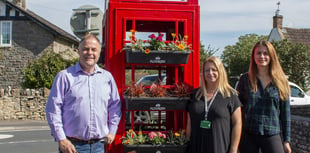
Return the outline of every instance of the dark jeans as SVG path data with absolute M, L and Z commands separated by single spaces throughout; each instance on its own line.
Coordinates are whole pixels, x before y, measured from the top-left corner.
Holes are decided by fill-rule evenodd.
M 104 143 L 102 142 L 98 142 L 91 144 L 84 143 L 78 142 L 72 142 L 72 143 L 75 147 L 76 151 L 79 153 L 104 153 Z M 59 153 L 62 153 L 60 150 Z
M 264 136 L 248 134 L 245 132 L 243 132 L 240 143 L 239 148 L 239 152 L 242 153 L 259 153 L 260 150 L 261 152 L 262 153 L 284 153 L 283 144 L 281 138 L 279 134 L 270 136 Z

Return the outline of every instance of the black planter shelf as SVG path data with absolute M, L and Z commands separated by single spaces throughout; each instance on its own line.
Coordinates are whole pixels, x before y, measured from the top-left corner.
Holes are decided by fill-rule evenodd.
M 145 144 L 141 144 L 139 145 L 124 145 L 124 152 L 127 153 L 131 151 L 136 151 L 136 153 L 186 153 L 187 145 L 159 145 Z
M 160 111 L 167 110 L 185 110 L 186 108 L 187 103 L 189 99 L 189 97 L 132 97 L 124 96 L 124 98 L 126 105 L 126 109 L 129 110 L 162 110 Z
M 149 54 L 147 54 L 142 51 L 138 51 L 126 50 L 126 63 L 145 64 L 187 64 L 190 52 L 191 51 L 156 51 L 152 50 Z

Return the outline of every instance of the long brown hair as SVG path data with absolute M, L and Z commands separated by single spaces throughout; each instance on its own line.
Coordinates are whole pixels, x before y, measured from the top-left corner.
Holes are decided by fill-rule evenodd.
M 258 68 L 256 63 L 255 62 L 255 49 L 258 47 L 262 46 L 266 46 L 267 48 L 268 54 L 270 58 L 269 69 L 269 74 L 271 77 L 273 82 L 277 88 L 278 88 L 281 100 L 287 100 L 289 96 L 290 92 L 290 88 L 288 82 L 278 59 L 275 49 L 271 43 L 267 41 L 260 41 L 255 44 L 255 45 L 252 50 L 251 57 L 251 61 L 249 69 L 249 77 L 251 84 L 252 89 L 255 93 L 257 90 L 257 81 L 256 77 L 258 73 Z
M 225 97 L 230 97 L 231 95 L 231 91 L 233 94 L 237 94 L 237 91 L 230 86 L 228 82 L 227 74 L 223 64 L 220 59 L 214 56 L 212 56 L 205 59 L 202 65 L 202 71 L 204 71 L 206 64 L 210 62 L 211 63 L 213 63 L 216 67 L 218 71 L 219 74 L 217 82 L 218 84 L 218 92 L 219 92 Z M 201 80 L 201 84 L 200 88 L 196 94 L 196 98 L 200 100 L 201 96 L 206 96 L 207 90 L 206 92 L 207 83 L 205 79 L 205 73 L 202 72 Z

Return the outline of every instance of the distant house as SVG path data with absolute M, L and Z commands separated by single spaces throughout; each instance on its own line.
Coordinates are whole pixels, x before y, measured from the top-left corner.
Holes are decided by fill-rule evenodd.
M 53 51 L 57 53 L 64 51 L 74 51 L 78 45 L 78 39 L 55 25 L 42 18 L 38 15 L 27 9 L 25 0 L 0 0 L 0 88 L 6 88 L 10 86 L 12 88 L 19 88 L 22 81 L 24 67 L 30 62 L 44 53 L 48 51 Z
M 285 27 L 282 27 L 283 23 L 283 16 L 276 13 L 276 14 L 273 18 L 273 28 L 270 33 L 269 36 L 268 41 L 279 41 L 285 39 L 286 39 L 290 42 L 295 43 L 301 43 L 305 45 L 310 45 L 310 29 L 301 29 Z

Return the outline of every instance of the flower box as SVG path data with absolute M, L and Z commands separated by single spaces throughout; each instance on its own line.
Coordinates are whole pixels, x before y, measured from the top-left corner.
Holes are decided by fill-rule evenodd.
M 187 103 L 189 99 L 189 97 L 132 97 L 124 96 L 124 98 L 126 105 L 126 109 L 129 110 L 185 110 L 186 108 Z
M 145 144 L 141 144 L 139 145 L 124 145 L 124 153 L 129 153 L 127 152 L 135 151 L 137 153 L 186 153 L 187 147 L 187 145 L 168 145 L 170 144 L 164 145 L 159 145 Z
M 141 51 L 138 51 L 126 50 L 126 61 L 127 63 L 146 64 L 187 64 L 190 51 L 151 51 L 147 54 Z

